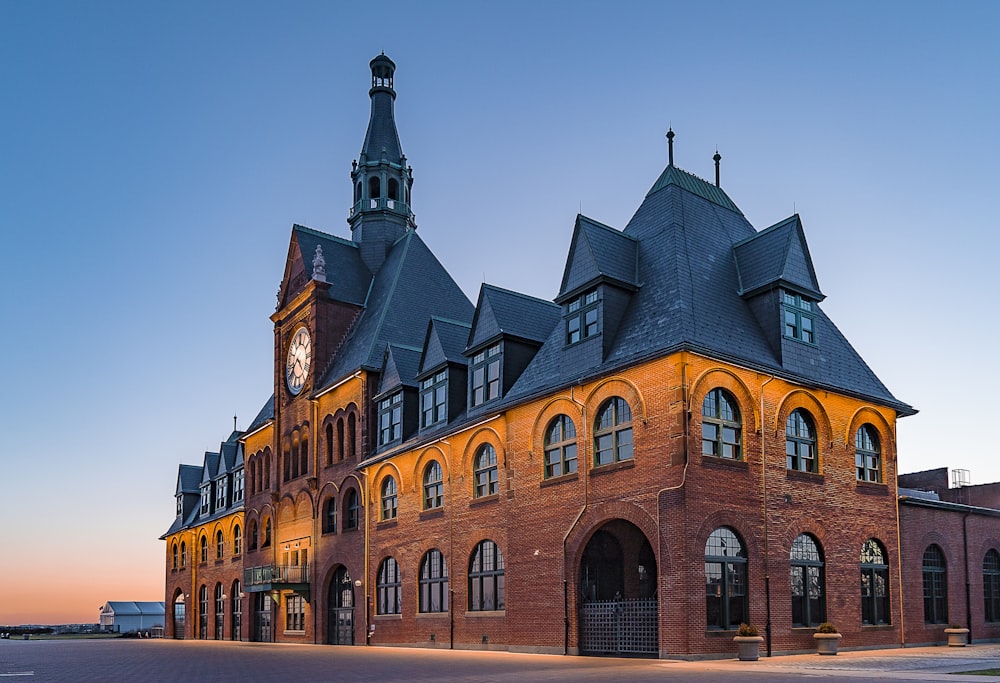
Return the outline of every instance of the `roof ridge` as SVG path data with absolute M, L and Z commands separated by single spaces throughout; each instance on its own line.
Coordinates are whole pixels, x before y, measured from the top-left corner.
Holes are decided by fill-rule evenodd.
M 456 325 L 468 328 L 471 328 L 471 322 L 465 322 L 441 316 L 431 315 L 430 318 L 431 322 L 435 320 Z
M 510 294 L 522 298 L 548 304 L 554 307 L 558 307 L 558 305 L 549 300 L 527 294 L 487 283 L 483 283 L 482 287 L 485 289 L 491 289 L 495 291 Z
M 340 243 L 346 246 L 357 248 L 358 246 L 356 242 L 312 228 L 300 224 L 294 223 L 292 229 L 302 231 L 317 237 L 321 237 L 332 241 Z

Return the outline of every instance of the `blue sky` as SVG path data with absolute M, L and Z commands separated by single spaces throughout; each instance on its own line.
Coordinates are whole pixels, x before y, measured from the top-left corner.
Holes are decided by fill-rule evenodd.
M 622 228 L 666 163 L 665 131 L 673 125 L 677 166 L 712 179 L 712 153 L 722 153 L 722 186 L 759 230 L 799 212 L 826 300 L 822 306 L 894 394 L 922 412 L 898 423 L 900 471 L 946 466 L 969 469 L 974 483 L 1000 480 L 993 394 L 1000 381 L 996 305 L 990 297 L 999 227 L 995 218 L 1000 109 L 1000 5 L 993 3 L 599 3 L 64 2 L 0 2 L 0 287 L 6 296 L 0 362 L 5 389 L 0 396 L 7 520 L 0 528 L 0 569 L 7 578 L 0 623 L 97 621 L 98 606 L 108 599 L 162 599 L 164 562 L 160 535 L 172 521 L 177 464 L 197 464 L 230 433 L 234 413 L 244 429 L 272 392 L 273 335 L 270 321 L 293 222 L 347 237 L 351 161 L 359 153 L 369 113 L 369 60 L 383 50 L 396 62 L 396 116 L 402 143 L 415 174 L 413 205 L 421 235 L 473 301 L 483 281 L 550 299 L 556 294 L 576 212 Z

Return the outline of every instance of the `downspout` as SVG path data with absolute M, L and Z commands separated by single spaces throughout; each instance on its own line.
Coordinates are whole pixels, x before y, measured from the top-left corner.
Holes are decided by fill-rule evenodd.
M 447 509 L 452 511 L 448 518 L 449 539 L 448 562 L 451 566 L 448 570 L 450 576 L 454 576 L 454 511 L 452 506 L 453 498 L 451 472 L 452 474 L 451 443 L 444 439 L 440 439 L 440 443 L 445 444 L 448 448 L 448 485 L 446 488 L 448 499 Z M 449 649 L 454 649 L 454 631 L 455 627 L 454 618 L 455 609 L 454 600 L 454 590 L 449 579 L 448 587 L 449 637 Z
M 767 467 L 765 443 L 766 437 L 764 387 L 776 378 L 772 375 L 761 384 L 760 405 L 760 442 L 762 473 L 762 503 L 763 537 L 765 596 L 766 618 L 765 622 L 766 652 L 768 657 L 772 657 L 772 622 L 769 565 L 769 529 L 767 509 Z
M 969 557 L 968 540 L 967 523 L 970 513 L 966 512 L 963 517 L 963 542 L 965 573 L 965 595 L 966 617 L 966 626 L 969 630 L 968 639 L 969 644 L 973 644 L 973 636 L 971 616 L 971 597 L 969 567 Z
M 905 633 L 905 611 L 902 605 L 903 577 L 902 568 L 902 542 L 899 509 L 899 505 L 898 478 L 895 499 L 896 510 L 897 558 L 897 574 L 900 593 L 900 601 L 899 610 L 901 647 L 905 648 L 906 644 Z M 895 425 L 893 425 L 893 445 L 897 444 L 895 429 Z M 893 458 L 894 465 L 896 465 L 896 457 Z M 898 471 L 898 467 L 894 467 L 894 472 Z
M 568 563 L 567 542 L 569 536 L 587 509 L 589 497 L 589 469 L 587 455 L 587 445 L 589 438 L 587 431 L 586 405 L 575 398 L 575 387 L 571 387 L 570 400 L 580 406 L 582 418 L 582 427 L 581 431 L 585 437 L 583 441 L 582 458 L 578 458 L 578 471 L 583 470 L 582 474 L 584 481 L 584 502 L 579 512 L 567 530 L 562 543 L 564 567 L 563 589 L 564 595 L 564 655 L 568 655 L 568 648 L 570 624 L 568 595 L 569 589 L 567 575 L 569 570 Z M 544 446 L 542 457 L 544 469 Z M 586 464 L 581 466 L 581 462 Z
M 369 518 L 371 498 L 370 493 L 368 490 L 369 483 L 367 475 L 367 469 L 360 471 L 365 480 L 362 489 L 365 493 L 364 510 L 365 525 L 364 526 L 364 571 L 363 588 L 365 603 L 365 634 L 366 646 L 370 645 L 372 631 L 369 589 L 370 540 L 369 531 Z
M 320 585 L 316 585 L 316 590 L 311 590 L 317 576 L 317 552 L 321 521 L 322 509 L 322 504 L 319 499 L 318 475 L 319 471 L 318 447 L 319 435 L 317 428 L 319 410 L 318 401 L 313 397 L 310 401 L 312 409 L 311 423 L 313 432 L 311 440 L 313 473 L 316 481 L 316 498 L 315 503 L 319 506 L 316 510 L 318 514 L 313 514 L 313 524 L 310 555 L 310 597 L 313 603 L 312 607 L 314 644 L 319 644 L 319 619 L 318 596 Z M 313 540 L 317 540 L 316 546 L 312 545 Z

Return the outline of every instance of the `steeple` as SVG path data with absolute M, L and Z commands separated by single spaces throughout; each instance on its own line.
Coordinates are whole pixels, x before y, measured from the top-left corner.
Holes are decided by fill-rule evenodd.
M 362 258 L 373 274 L 379 269 L 390 246 L 409 229 L 417 228 L 410 207 L 410 194 L 413 180 L 412 172 L 402 151 L 394 119 L 393 108 L 396 95 L 393 85 L 395 64 L 383 53 L 371 60 L 372 83 L 369 93 L 371 100 L 371 113 L 368 128 L 359 158 L 352 163 L 353 204 L 348 221 L 351 227 L 353 241 L 360 245 Z

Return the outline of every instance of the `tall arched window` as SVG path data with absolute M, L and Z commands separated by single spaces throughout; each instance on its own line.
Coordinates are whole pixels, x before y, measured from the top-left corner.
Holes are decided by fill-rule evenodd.
M 240 579 L 235 579 L 232 585 L 231 596 L 231 640 L 241 640 L 242 606 L 242 599 L 243 597 Z
M 499 548 L 493 541 L 485 540 L 477 544 L 470 560 L 468 576 L 469 585 L 468 596 L 469 611 L 497 611 L 505 609 L 505 582 L 503 558 Z
M 182 541 L 180 545 L 180 568 L 182 569 L 186 567 L 187 555 L 186 542 Z
M 387 476 L 383 481 L 381 489 L 381 518 L 383 521 L 395 519 L 397 516 L 398 504 L 396 480 L 391 476 Z
M 484 444 L 479 449 L 474 461 L 474 498 L 480 498 L 498 493 L 498 480 L 497 457 L 494 447 L 489 444 Z
M 269 547 L 271 544 L 272 529 L 271 520 L 269 519 L 265 519 L 264 530 L 264 535 L 262 543 L 262 547 Z
M 326 499 L 324 505 L 323 526 L 322 531 L 324 534 L 329 533 L 335 533 L 337 525 L 337 502 L 335 496 L 331 496 Z
M 575 423 L 566 415 L 558 415 L 550 422 L 545 434 L 544 443 L 545 460 L 544 465 L 544 477 L 549 478 L 577 472 L 577 449 Z
M 325 427 L 325 449 L 326 465 L 332 465 L 334 462 L 334 452 L 333 423 L 327 423 Z
M 249 474 L 248 481 L 249 495 L 253 495 L 256 491 L 255 485 L 256 483 L 255 478 L 257 462 L 255 458 L 251 458 L 247 463 L 247 469 Z
M 345 514 L 344 515 L 344 529 L 356 529 L 359 527 L 360 507 L 358 495 L 355 489 L 351 488 L 347 492 L 344 497 Z
M 252 520 L 249 524 L 249 551 L 256 551 L 258 547 L 258 526 L 256 520 Z
M 418 608 L 421 613 L 447 612 L 449 608 L 448 599 L 449 595 L 447 567 L 442 552 L 437 549 L 432 549 L 425 554 L 420 564 L 419 591 L 419 601 Z
M 791 570 L 792 616 L 793 626 L 812 627 L 826 621 L 825 602 L 825 582 L 823 557 L 816 541 L 810 534 L 800 534 L 793 542 L 790 554 Z
M 337 420 L 337 444 L 336 459 L 338 462 L 343 460 L 345 456 L 345 426 L 343 417 Z
M 178 567 L 178 547 L 175 541 L 172 546 L 172 569 L 176 570 Z
M 398 191 L 398 181 L 394 178 L 389 178 L 387 182 L 387 190 L 388 198 L 394 200 L 399 200 Z
M 705 553 L 706 605 L 706 624 L 709 629 L 731 630 L 737 628 L 739 624 L 748 621 L 747 568 L 747 558 L 742 542 L 733 530 L 727 527 L 720 527 L 711 533 L 706 543 Z
M 985 622 L 1000 622 L 1000 554 L 994 548 L 986 553 L 983 564 L 984 605 Z
M 924 550 L 922 568 L 925 622 L 933 624 L 948 623 L 947 587 L 947 574 L 945 557 L 940 547 L 933 543 Z
M 860 427 L 856 434 L 856 475 L 858 481 L 875 482 L 882 482 L 880 445 L 877 432 L 871 424 L 865 424 Z
M 388 557 L 383 560 L 378 569 L 376 585 L 377 599 L 376 603 L 377 609 L 377 614 L 383 615 L 388 614 L 399 614 L 401 610 L 401 583 L 398 564 L 393 557 Z
M 270 490 L 271 484 L 271 478 L 270 480 L 272 464 L 270 448 L 266 446 L 264 453 L 264 471 L 263 473 L 264 477 L 263 488 L 266 490 Z
M 598 411 L 594 427 L 594 465 L 598 466 L 633 459 L 633 439 L 631 410 L 628 404 L 623 398 L 614 397 L 604 402 Z
M 209 602 L 207 585 L 201 584 L 199 591 L 199 638 L 204 640 L 208 638 L 208 626 Z
M 233 556 L 240 555 L 242 551 L 242 534 L 241 527 L 237 524 L 234 528 L 233 537 Z
M 717 388 L 710 391 L 704 398 L 702 408 L 702 454 L 737 460 L 742 459 L 742 449 L 741 438 L 742 428 L 740 412 L 735 398 L 725 390 Z
M 356 417 L 353 412 L 348 415 L 348 435 L 347 453 L 350 458 L 354 458 L 356 455 Z
M 872 538 L 865 541 L 860 558 L 862 613 L 862 623 L 868 625 L 890 624 L 889 604 L 889 577 L 887 557 L 882 546 L 877 540 Z
M 443 475 L 441 465 L 436 461 L 431 461 L 425 468 L 423 478 L 423 508 L 426 510 L 440 508 L 443 504 Z
M 300 475 L 304 476 L 309 474 L 309 436 L 308 432 L 304 432 L 301 437 L 301 440 L 299 446 L 299 465 L 298 469 Z
M 200 562 L 204 563 L 208 561 L 208 544 L 207 537 L 203 533 L 200 538 Z
M 218 582 L 215 587 L 214 593 L 215 611 L 214 636 L 215 640 L 222 640 L 224 637 L 224 628 L 225 620 L 224 615 L 226 598 L 222 583 Z
M 369 196 L 370 199 L 378 199 L 381 195 L 380 182 L 380 178 L 376 176 L 370 177 L 368 182 Z
M 224 536 L 221 530 L 218 530 L 216 536 L 216 559 L 219 560 L 223 559 L 224 553 Z
M 796 409 L 789 415 L 786 425 L 786 451 L 787 469 L 806 472 L 818 472 L 818 467 L 816 455 L 816 434 L 812 419 L 806 411 L 801 409 Z

